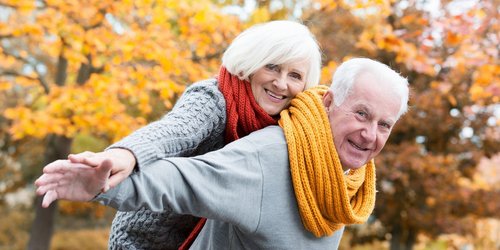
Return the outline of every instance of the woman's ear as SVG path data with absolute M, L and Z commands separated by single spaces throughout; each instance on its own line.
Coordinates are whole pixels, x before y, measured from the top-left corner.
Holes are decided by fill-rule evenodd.
M 328 89 L 326 93 L 324 94 L 323 98 L 323 102 L 325 109 L 326 109 L 328 113 L 330 109 L 332 104 L 333 104 L 333 94 L 332 90 Z

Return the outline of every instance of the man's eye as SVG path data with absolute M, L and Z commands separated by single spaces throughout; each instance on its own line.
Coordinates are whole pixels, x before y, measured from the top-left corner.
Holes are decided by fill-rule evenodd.
M 367 113 L 363 111 L 356 111 L 356 114 L 359 116 L 366 118 L 367 117 Z
M 385 122 L 382 122 L 378 124 L 384 128 L 389 129 L 391 128 L 391 125 Z

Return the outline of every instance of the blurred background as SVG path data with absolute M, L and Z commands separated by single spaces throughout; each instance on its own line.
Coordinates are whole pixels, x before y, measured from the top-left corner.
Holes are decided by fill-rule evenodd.
M 222 53 L 236 35 L 253 24 L 278 19 L 302 20 L 316 36 L 324 51 L 322 83 L 328 85 L 337 65 L 349 57 L 370 57 L 391 66 L 409 79 L 412 91 L 409 112 L 397 125 L 386 147 L 376 160 L 378 193 L 375 211 L 367 224 L 348 227 L 340 249 L 500 249 L 500 76 L 499 53 L 500 47 L 499 0 L 281 0 L 163 0 L 120 1 L 102 0 L 0 0 L 0 215 L 0 249 L 106 249 L 110 226 L 115 211 L 96 204 L 61 201 L 48 209 L 41 209 L 32 185 L 46 163 L 66 157 L 70 152 L 98 151 L 138 128 L 161 117 L 169 110 L 189 83 L 215 76 L 218 71 Z

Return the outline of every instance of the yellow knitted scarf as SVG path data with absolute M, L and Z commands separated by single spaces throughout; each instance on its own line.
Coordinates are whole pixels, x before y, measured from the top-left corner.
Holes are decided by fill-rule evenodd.
M 317 237 L 330 235 L 344 224 L 365 223 L 373 209 L 375 201 L 375 168 L 373 160 L 356 170 L 349 170 L 348 174 L 344 173 L 334 145 L 329 121 L 322 101 L 322 97 L 328 88 L 324 86 L 319 86 L 303 92 L 293 99 L 289 108 L 281 112 L 280 116 L 279 125 L 283 128 L 288 146 L 291 175 L 301 217 L 305 228 Z

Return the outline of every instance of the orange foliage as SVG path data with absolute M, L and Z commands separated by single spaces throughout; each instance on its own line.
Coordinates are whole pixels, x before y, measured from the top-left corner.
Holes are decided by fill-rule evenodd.
M 8 91 L 7 87 L 23 87 L 23 91 L 32 98 L 18 101 L 18 105 L 6 110 L 4 115 L 13 121 L 9 132 L 17 139 L 31 136 L 42 139 L 49 134 L 58 134 L 71 138 L 80 133 L 107 137 L 111 141 L 119 139 L 152 119 L 156 119 L 172 106 L 174 100 L 187 84 L 213 76 L 218 69 L 220 56 L 230 41 L 242 28 L 235 17 L 223 14 L 209 1 L 197 1 L 193 5 L 183 1 L 135 2 L 89 1 L 83 2 L 47 0 L 36 12 L 31 6 L 14 1 L 8 5 L 18 11 L 23 8 L 22 15 L 16 11 L 10 15 L 2 34 L 14 42 L 19 43 L 19 47 L 2 47 L 0 64 L 11 73 L 3 75 L 0 70 L 0 78 L 4 90 Z M 30 56 L 44 65 L 47 72 L 26 73 L 21 69 L 30 63 L 24 59 Z M 60 75 L 67 75 L 65 83 L 55 83 Z M 67 68 L 61 68 L 60 56 L 67 62 Z M 214 25 L 225 22 L 233 24 L 223 26 Z M 84 75 L 82 70 L 90 70 L 90 75 Z M 45 83 L 43 92 L 40 83 Z
M 1 135 L 8 133 L 8 139 L 13 143 L 27 141 L 41 145 L 54 135 L 71 140 L 81 135 L 97 138 L 108 144 L 125 136 L 134 130 L 162 116 L 169 110 L 186 87 L 193 82 L 213 77 L 219 69 L 221 55 L 234 37 L 243 29 L 244 25 L 236 16 L 225 14 L 217 4 L 210 0 L 182 1 L 175 0 L 153 1 L 103 1 L 99 0 L 77 1 L 49 0 L 43 1 L 28 1 L 6 0 L 0 2 L 2 17 L 0 21 L 0 92 L 11 98 L 7 101 L 1 100 L 0 111 Z M 94 213 L 93 218 L 103 216 L 103 208 L 81 203 L 63 203 L 60 207 L 63 213 L 83 216 Z M 3 151 L 4 141 L 0 141 L 0 147 Z M 66 153 L 56 152 L 59 158 Z M 47 147 L 48 152 L 56 151 Z
M 109 232 L 109 228 L 97 229 L 92 229 L 70 230 L 62 230 L 55 232 L 54 237 L 54 243 L 51 247 L 52 250 L 82 249 L 106 249 L 108 246 Z
M 331 83 L 331 76 L 337 67 L 338 65 L 336 62 L 332 61 L 330 61 L 327 65 L 322 68 L 321 75 L 321 83 L 327 85 L 328 87 Z
M 62 201 L 58 203 L 60 207 L 59 207 L 61 214 L 66 215 L 70 215 L 78 217 L 87 216 L 99 219 L 104 217 L 106 210 L 110 209 L 105 207 L 99 204 L 93 203 L 70 202 L 68 201 Z
M 500 103 L 500 65 L 485 64 L 481 66 L 474 72 L 473 77 L 473 84 L 469 91 L 471 95 L 472 100 L 477 101 L 490 100 L 494 103 Z
M 409 113 L 395 126 L 388 144 L 377 161 L 379 192 L 374 216 L 380 221 L 385 235 L 391 235 L 393 244 L 412 245 L 417 239 L 416 234 L 423 233 L 432 238 L 444 233 L 474 234 L 470 222 L 479 217 L 498 216 L 498 176 L 499 128 L 498 105 L 500 97 L 500 79 L 499 56 L 500 24 L 495 0 L 481 0 L 472 6 L 460 8 L 452 7 L 453 0 L 441 1 L 440 11 L 426 9 L 422 1 L 369 0 L 350 1 L 316 0 L 304 8 L 302 18 L 316 35 L 324 51 L 324 64 L 321 83 L 329 83 L 337 64 L 350 57 L 371 57 L 389 65 L 409 78 L 412 91 Z M 9 121 L 9 134 L 16 139 L 44 138 L 51 133 L 71 137 L 86 134 L 112 141 L 164 114 L 188 84 L 214 75 L 218 70 L 220 56 L 236 34 L 249 25 L 275 18 L 290 18 L 290 5 L 273 10 L 271 1 L 257 1 L 256 9 L 245 20 L 223 13 L 220 6 L 209 0 L 119 1 L 88 0 L 84 2 L 78 1 L 48 0 L 40 2 L 7 0 L 1 2 L 9 8 L 8 16 L 0 21 L 0 40 L 5 41 L 0 47 L 0 90 L 18 98 L 9 101 L 8 109 L 0 111 Z M 64 204 L 63 209 L 69 213 L 87 210 Z

